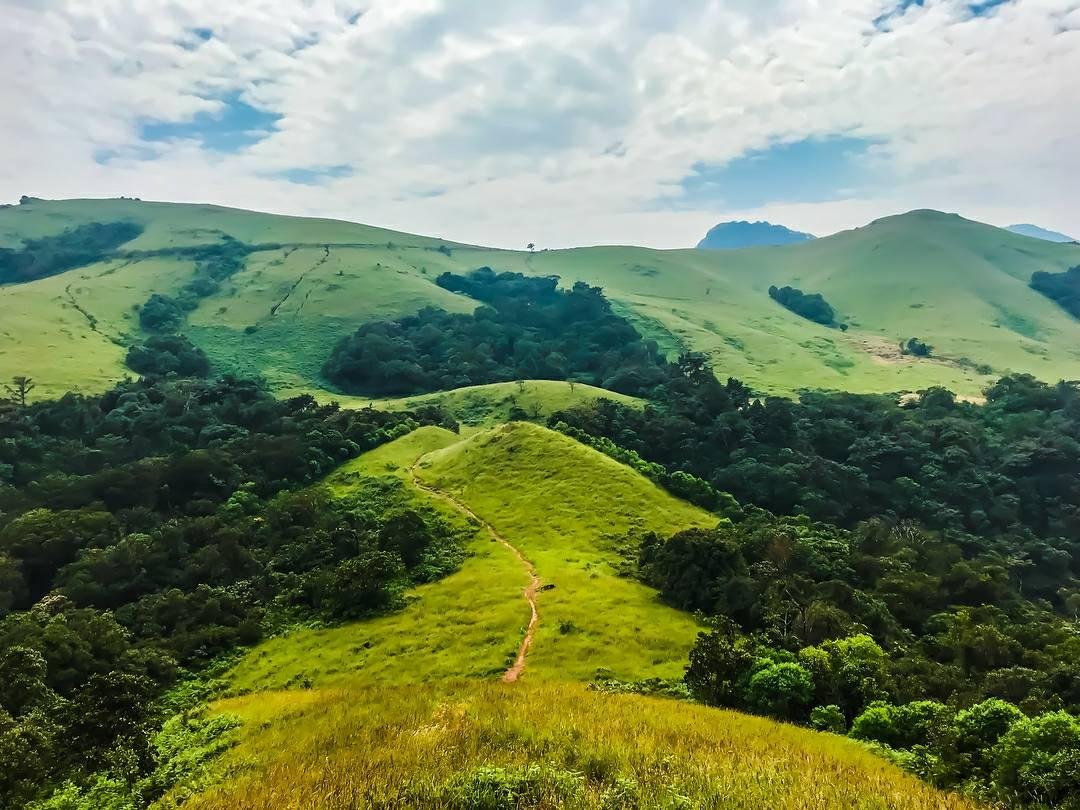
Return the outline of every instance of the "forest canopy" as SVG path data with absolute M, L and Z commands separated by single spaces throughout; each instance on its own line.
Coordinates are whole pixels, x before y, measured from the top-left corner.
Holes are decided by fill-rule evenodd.
M 58 274 L 73 268 L 101 261 L 119 246 L 139 236 L 144 228 L 135 222 L 121 221 L 109 223 L 88 223 L 68 229 L 57 235 L 26 240 L 20 249 L 0 248 L 0 284 L 26 282 Z
M 668 364 L 654 342 L 645 341 L 626 320 L 616 315 L 600 289 L 578 281 L 569 289 L 559 289 L 557 277 L 527 277 L 519 273 L 497 273 L 486 266 L 464 276 L 444 272 L 436 282 L 445 289 L 466 295 L 484 304 L 470 315 L 454 314 L 430 307 L 396 321 L 367 323 L 339 342 L 324 366 L 323 376 L 347 393 L 377 396 L 399 396 L 516 379 L 570 379 L 630 394 L 647 392 L 663 379 Z

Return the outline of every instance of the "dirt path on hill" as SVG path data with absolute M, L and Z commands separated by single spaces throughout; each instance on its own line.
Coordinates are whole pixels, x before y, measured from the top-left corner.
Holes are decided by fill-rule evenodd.
M 419 458 L 409 469 L 412 482 L 416 487 L 449 504 L 458 511 L 481 524 L 492 538 L 510 550 L 522 564 L 529 576 L 529 583 L 526 587 L 523 594 L 531 609 L 531 617 L 514 662 L 504 673 L 501 680 L 507 683 L 514 683 L 524 671 L 526 664 L 526 657 L 533 640 L 539 617 L 536 598 L 540 587 L 540 580 L 533 565 L 522 552 L 508 541 L 489 523 L 480 517 L 467 506 L 445 492 L 422 482 L 415 471 Z

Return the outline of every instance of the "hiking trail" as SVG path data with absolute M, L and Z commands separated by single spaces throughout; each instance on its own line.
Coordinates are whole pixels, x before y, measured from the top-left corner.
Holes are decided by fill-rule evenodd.
M 489 522 L 480 517 L 466 505 L 447 493 L 421 481 L 416 472 L 420 458 L 409 469 L 409 474 L 414 485 L 423 491 L 449 504 L 463 514 L 479 523 L 492 538 L 510 550 L 522 564 L 529 576 L 529 582 L 523 594 L 531 609 L 531 617 L 514 662 L 504 673 L 501 680 L 507 683 L 513 683 L 520 677 L 526 667 L 526 657 L 532 643 L 539 617 L 536 598 L 541 584 L 533 563 L 526 558 L 523 553 L 498 532 Z

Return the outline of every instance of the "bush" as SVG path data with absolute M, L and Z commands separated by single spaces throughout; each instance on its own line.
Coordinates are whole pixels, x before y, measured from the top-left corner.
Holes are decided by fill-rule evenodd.
M 911 337 L 906 343 L 902 343 L 900 347 L 902 354 L 919 357 L 929 357 L 932 353 L 933 347 L 917 338 Z
M 992 752 L 994 781 L 998 792 L 1005 801 L 1016 801 L 1062 808 L 1080 808 L 1080 721 L 1062 710 L 1017 722 L 1010 727 Z
M 910 749 L 931 739 L 945 730 L 952 720 L 952 710 L 937 701 L 925 700 L 898 706 L 879 701 L 872 704 L 853 721 L 850 736 L 861 740 L 877 742 L 895 749 Z
M 749 706 L 760 713 L 779 718 L 796 721 L 804 719 L 812 699 L 813 683 L 809 672 L 797 663 L 772 663 L 752 675 L 747 686 L 746 697 Z
M 845 734 L 847 730 L 846 720 L 840 707 L 835 705 L 816 706 L 810 713 L 810 725 L 816 730 L 838 734 Z

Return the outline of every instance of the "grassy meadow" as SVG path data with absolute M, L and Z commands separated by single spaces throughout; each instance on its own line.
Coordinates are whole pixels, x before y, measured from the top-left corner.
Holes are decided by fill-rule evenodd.
M 597 693 L 574 683 L 453 681 L 439 684 L 274 692 L 223 701 L 218 708 L 243 718 L 249 731 L 241 746 L 225 756 L 230 780 L 183 805 L 194 810 L 284 810 L 288 808 L 598 808 L 856 808 L 860 810 L 964 810 L 975 806 L 959 798 L 939 793 L 848 740 L 750 716 L 663 699 Z
M 627 530 L 670 530 L 715 522 L 715 517 L 677 500 L 629 469 L 563 436 L 535 425 L 516 423 L 461 436 L 439 428 L 424 427 L 341 467 L 325 484 L 343 495 L 365 477 L 392 477 L 404 482 L 415 499 L 473 530 L 468 557 L 458 573 L 414 590 L 399 613 L 337 627 L 298 630 L 254 647 L 226 676 L 230 694 L 212 707 L 242 720 L 238 744 L 213 765 L 213 787 L 183 802 L 185 808 L 437 808 L 836 807 L 958 810 L 972 805 L 928 787 L 845 738 L 679 701 L 594 691 L 586 684 L 599 672 L 620 678 L 679 677 L 697 627 L 692 617 L 661 604 L 652 590 L 618 575 L 618 540 Z M 524 674 L 516 684 L 498 681 L 513 658 L 530 610 L 521 595 L 528 577 L 515 555 L 450 504 L 412 485 L 412 469 L 421 481 L 462 502 L 534 562 L 543 582 L 556 585 L 538 596 L 540 621 Z M 171 808 L 187 796 L 177 791 L 159 804 Z
M 17 246 L 22 238 L 53 234 L 83 222 L 128 219 L 143 223 L 146 231 L 124 249 L 147 250 L 217 242 L 226 234 L 251 244 L 281 244 L 252 254 L 246 267 L 190 315 L 187 331 L 222 369 L 265 377 L 276 390 L 320 389 L 319 369 L 337 340 L 366 320 L 399 317 L 431 304 L 455 312 L 471 312 L 475 302 L 440 289 L 433 281 L 443 271 L 466 272 L 482 265 L 534 275 L 559 275 L 567 285 L 580 279 L 601 286 L 615 307 L 669 352 L 691 349 L 708 353 L 720 377 L 736 376 L 763 392 L 790 395 L 807 387 L 867 392 L 906 392 L 942 384 L 963 395 L 976 398 L 991 379 L 1009 371 L 1025 371 L 1050 381 L 1080 377 L 1080 323 L 1026 285 L 1034 270 L 1060 271 L 1080 262 L 1080 246 L 1041 241 L 943 213 L 913 212 L 800 245 L 728 251 L 656 250 L 633 247 L 593 247 L 532 253 L 477 248 L 340 221 L 283 217 L 209 206 L 113 200 L 41 201 L 0 209 L 0 246 Z M 130 335 L 130 308 L 111 302 L 118 280 L 96 265 L 32 283 L 0 289 L 0 328 L 20 336 L 20 347 L 0 354 L 0 378 L 28 372 L 39 380 L 41 396 L 73 388 L 96 391 L 124 374 L 122 349 L 108 338 Z M 808 322 L 773 302 L 766 293 L 770 284 L 789 284 L 823 294 L 850 328 L 845 332 Z M 189 272 L 181 263 L 142 260 L 123 272 L 129 293 L 167 292 Z M 896 346 L 911 336 L 935 346 L 934 358 L 902 357 Z M 97 323 L 95 332 L 63 292 L 74 273 L 81 275 L 76 301 Z M 47 368 L 32 360 L 48 356 Z

